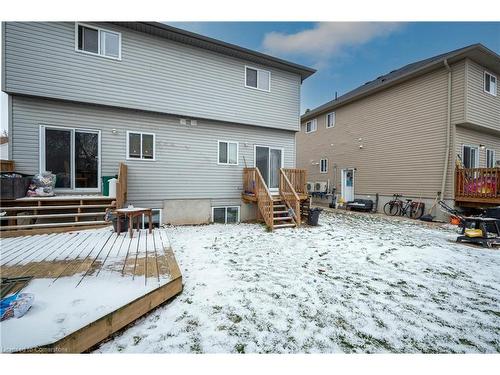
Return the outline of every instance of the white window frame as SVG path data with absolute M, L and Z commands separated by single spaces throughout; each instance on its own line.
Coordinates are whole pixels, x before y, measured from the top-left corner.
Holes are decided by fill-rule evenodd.
M 336 112 L 334 111 L 329 113 L 328 113 L 325 118 L 326 118 L 326 128 L 331 128 L 335 127 L 336 119 Z M 328 120 L 330 115 L 331 116 L 333 117 L 333 123 L 330 125 Z
M 156 137 L 155 133 L 152 133 L 140 131 L 127 131 L 126 134 L 126 160 L 135 161 L 145 161 L 149 162 L 156 161 Z M 141 157 L 140 158 L 136 158 L 130 157 L 129 150 L 130 133 L 131 134 L 141 134 L 140 153 Z M 152 135 L 153 137 L 153 158 L 151 159 L 143 158 L 142 149 L 142 135 Z
M 494 168 L 496 163 L 496 151 L 492 149 L 486 149 L 486 156 L 485 160 L 486 164 L 486 168 Z M 488 153 L 491 153 L 492 155 L 492 166 L 488 166 Z
M 214 210 L 224 208 L 225 210 L 225 217 L 224 224 L 228 224 L 227 221 L 227 209 L 230 208 L 237 208 L 238 213 L 237 214 L 237 223 L 240 223 L 240 206 L 214 206 L 213 205 L 212 210 L 211 222 L 214 223 Z M 232 224 L 234 223 L 229 223 Z
M 317 131 L 317 119 L 313 119 L 308 121 L 305 123 L 305 133 L 307 134 L 312 133 Z M 307 129 L 308 123 L 311 123 L 311 129 L 309 132 Z
M 162 209 L 154 208 L 152 210 L 152 214 L 154 211 L 158 211 L 159 215 L 159 227 L 161 227 L 162 223 Z M 141 228 L 143 229 L 147 229 L 149 228 L 149 224 L 146 228 L 145 220 L 146 216 L 144 213 L 142 216 Z
M 122 57 L 122 37 L 120 32 L 102 28 L 97 26 L 90 25 L 83 23 L 75 22 L 75 52 L 91 55 L 109 59 L 121 61 Z M 98 53 L 78 49 L 78 26 L 90 28 L 98 31 Z M 101 32 L 106 32 L 116 34 L 118 35 L 118 39 L 119 47 L 118 52 L 118 57 L 110 56 L 105 55 L 101 53 Z
M 102 185 L 101 184 L 102 169 L 101 162 L 101 130 L 97 129 L 79 128 L 59 126 L 55 126 L 48 124 L 39 124 L 39 173 L 46 172 L 45 135 L 45 129 L 59 129 L 69 131 L 71 131 L 71 143 L 70 147 L 71 157 L 71 163 L 70 167 L 71 175 L 71 188 L 54 188 L 55 191 L 60 193 L 71 192 L 101 192 Z M 75 154 L 74 156 L 75 148 L 75 132 L 85 132 L 98 133 L 98 165 L 97 188 L 79 188 L 75 187 Z
M 259 68 L 252 66 L 245 65 L 244 84 L 245 87 L 251 89 L 257 90 L 265 92 L 271 92 L 271 78 L 272 74 L 271 71 Z M 268 90 L 264 89 L 258 87 L 258 81 L 259 71 L 263 71 L 268 73 L 269 75 L 269 80 L 268 84 L 269 88 Z M 249 86 L 247 84 L 247 69 L 257 70 L 257 87 Z
M 484 92 L 496 97 L 497 95 L 497 91 L 498 83 L 497 76 L 487 71 L 484 71 L 483 78 L 483 90 Z M 495 83 L 493 87 L 490 80 L 490 90 L 492 90 L 493 91 L 488 91 L 486 90 L 486 86 L 487 74 L 495 79 Z
M 233 141 L 222 140 L 218 140 L 217 143 L 217 164 L 219 165 L 238 166 L 239 164 L 239 142 Z M 227 143 L 228 145 L 227 151 L 228 151 L 227 159 L 227 163 L 220 162 L 220 143 Z M 236 144 L 236 153 L 237 151 L 236 158 L 236 163 L 229 163 L 229 143 Z
M 479 152 L 479 146 L 466 144 L 462 144 L 462 163 L 463 163 L 465 168 L 479 168 L 479 161 L 480 157 Z M 476 159 L 475 166 L 470 167 L 466 167 L 464 162 L 465 160 L 464 156 L 465 154 L 465 147 L 469 147 L 471 149 L 475 149 L 476 151 Z
M 328 160 L 327 158 L 323 158 L 321 159 L 320 160 L 320 173 L 324 174 L 328 173 Z M 325 161 L 325 165 L 326 167 L 324 171 L 322 167 L 323 165 L 323 161 Z

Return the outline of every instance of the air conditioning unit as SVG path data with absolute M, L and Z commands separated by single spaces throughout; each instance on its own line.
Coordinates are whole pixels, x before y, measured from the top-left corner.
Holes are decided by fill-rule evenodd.
M 316 192 L 326 192 L 327 186 L 327 182 L 315 182 L 314 187 Z
M 307 189 L 308 193 L 310 193 L 315 192 L 314 185 L 314 183 L 312 182 L 307 182 Z

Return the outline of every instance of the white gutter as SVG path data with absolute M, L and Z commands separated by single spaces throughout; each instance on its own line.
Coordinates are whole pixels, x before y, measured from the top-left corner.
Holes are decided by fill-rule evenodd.
M 445 149 L 446 151 L 443 172 L 441 188 L 441 199 L 444 199 L 446 185 L 446 181 L 448 170 L 450 150 L 451 125 L 451 94 L 452 76 L 452 72 L 447 60 L 448 59 L 444 59 L 444 64 L 448 72 L 448 78 L 447 101 L 447 121 L 446 128 L 447 126 L 446 139 L 446 145 Z

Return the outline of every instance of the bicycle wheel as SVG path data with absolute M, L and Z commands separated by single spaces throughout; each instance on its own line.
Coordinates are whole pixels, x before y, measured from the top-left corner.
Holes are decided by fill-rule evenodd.
M 399 208 L 400 210 L 399 204 L 395 201 L 388 201 L 384 206 L 384 213 L 389 216 L 396 216 L 399 212 Z
M 417 202 L 410 207 L 409 214 L 410 218 L 417 219 L 418 219 L 423 215 L 424 211 L 424 206 L 421 202 Z

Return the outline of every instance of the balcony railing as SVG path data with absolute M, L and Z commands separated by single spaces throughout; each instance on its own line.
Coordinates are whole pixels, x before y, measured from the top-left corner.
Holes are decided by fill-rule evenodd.
M 455 172 L 455 201 L 463 201 L 487 203 L 497 203 L 500 199 L 500 168 L 457 168 Z

